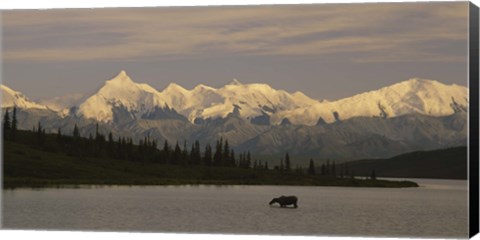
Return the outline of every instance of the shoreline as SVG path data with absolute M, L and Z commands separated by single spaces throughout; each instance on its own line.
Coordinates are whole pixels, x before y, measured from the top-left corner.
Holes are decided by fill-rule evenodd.
M 162 182 L 147 181 L 127 182 L 119 182 L 113 181 L 109 182 L 103 181 L 93 181 L 89 180 L 77 181 L 57 181 L 35 180 L 26 181 L 24 180 L 5 181 L 1 190 L 28 189 L 65 188 L 72 189 L 90 187 L 111 187 L 120 186 L 137 187 L 160 186 L 228 186 L 294 186 L 327 187 L 337 187 L 370 188 L 412 188 L 421 187 L 418 183 L 411 181 L 404 180 L 400 181 L 382 180 L 341 179 L 329 179 L 332 181 L 336 181 L 335 183 L 329 182 L 307 183 L 300 184 L 296 183 L 281 182 L 275 183 L 262 183 L 250 181 L 239 182 L 231 181 L 199 180 L 195 181 L 177 180 L 165 180 Z

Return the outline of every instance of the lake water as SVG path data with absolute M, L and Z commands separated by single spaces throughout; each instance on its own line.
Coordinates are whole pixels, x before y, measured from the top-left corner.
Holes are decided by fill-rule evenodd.
M 445 237 L 466 238 L 468 230 L 468 190 L 466 181 L 442 180 L 417 180 L 421 187 L 400 189 L 329 187 L 257 186 L 165 186 L 131 187 L 125 186 L 48 189 L 20 189 L 3 191 L 3 228 L 20 229 L 89 230 L 165 232 L 260 234 L 340 236 Z M 271 207 L 267 203 L 273 198 L 281 195 L 296 195 L 299 199 L 299 209 Z

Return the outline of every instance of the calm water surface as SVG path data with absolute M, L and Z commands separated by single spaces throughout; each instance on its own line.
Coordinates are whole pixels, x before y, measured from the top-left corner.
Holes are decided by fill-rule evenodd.
M 422 187 L 402 189 L 329 187 L 251 186 L 159 186 L 137 187 L 118 186 L 114 187 L 89 187 L 74 189 L 45 189 L 37 190 L 27 189 L 3 190 L 3 227 L 13 229 L 99 230 L 112 231 L 140 231 L 157 232 L 224 233 L 347 236 L 445 237 L 466 238 L 468 229 L 467 181 L 437 180 L 416 180 Z M 267 204 L 273 198 L 281 195 L 296 195 L 299 199 L 299 209 L 288 209 L 271 207 Z

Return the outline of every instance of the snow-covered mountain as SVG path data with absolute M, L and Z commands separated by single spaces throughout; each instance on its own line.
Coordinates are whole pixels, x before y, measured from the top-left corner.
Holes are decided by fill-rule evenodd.
M 218 89 L 203 85 L 199 85 L 191 90 L 187 90 L 180 86 L 175 84 L 171 84 L 161 92 L 163 98 L 167 100 L 168 105 L 172 107 L 185 116 L 193 123 L 196 119 L 208 119 L 223 118 L 234 111 L 238 111 L 239 115 L 246 119 L 253 120 L 259 117 L 268 117 L 280 111 L 291 110 L 312 105 L 318 101 L 310 98 L 299 92 L 292 94 L 282 90 L 276 90 L 265 84 L 243 84 L 235 78 L 232 82 Z
M 64 133 L 71 131 L 77 124 L 83 137 L 95 133 L 96 125 L 99 121 L 101 132 L 111 132 L 116 136 L 128 136 L 137 141 L 147 136 L 155 138 L 160 142 L 166 140 L 170 142 L 185 141 L 191 143 L 197 140 L 204 144 L 213 143 L 220 137 L 227 139 L 235 151 L 250 151 L 254 154 L 269 156 L 282 156 L 286 151 L 297 156 L 339 159 L 350 159 L 376 157 L 386 157 L 411 151 L 443 148 L 453 146 L 465 145 L 468 134 L 467 123 L 468 92 L 466 87 L 455 85 L 446 85 L 433 80 L 415 78 L 376 90 L 335 101 L 319 101 L 308 97 L 300 92 L 292 93 L 274 89 L 266 84 L 243 84 L 237 79 L 219 88 L 200 85 L 188 90 L 173 82 L 160 92 L 148 85 L 134 82 L 123 70 L 115 77 L 107 81 L 94 94 L 82 97 L 72 96 L 73 105 L 65 104 L 68 99 L 58 98 L 49 102 L 50 107 L 33 102 L 22 94 L 2 85 L 2 108 L 18 106 L 19 128 L 28 129 L 40 122 L 48 132 L 56 132 L 60 127 Z M 52 111 L 64 107 L 63 111 Z
M 291 94 L 282 90 L 276 90 L 265 84 L 243 84 L 236 80 L 218 89 L 201 84 L 190 90 L 171 82 L 161 93 L 148 85 L 136 83 L 127 75 L 125 71 L 121 71 L 117 76 L 110 80 L 94 94 L 78 105 L 76 115 L 104 122 L 113 121 L 115 108 L 122 108 L 138 118 L 158 109 L 172 109 L 184 116 L 192 123 L 197 119 L 208 119 L 223 118 L 236 110 L 241 117 L 254 121 L 256 118 L 267 117 L 267 119 L 278 112 L 306 107 L 318 102 L 299 92 Z
M 276 123 L 287 117 L 293 124 L 310 125 L 314 125 L 320 122 L 325 122 L 330 123 L 339 120 L 345 120 L 354 117 L 379 117 L 386 118 L 399 116 L 407 114 L 416 113 L 432 116 L 444 116 L 452 114 L 459 111 L 466 111 L 468 104 L 468 92 L 466 87 L 453 84 L 449 85 L 444 84 L 437 81 L 418 78 L 414 78 L 373 91 L 368 92 L 331 102 L 328 101 L 318 102 L 309 106 L 281 112 L 273 116 L 273 122 Z
M 39 104 L 33 101 L 26 97 L 23 93 L 13 90 L 10 88 L 2 84 L 0 84 L 0 85 L 2 96 L 1 108 L 10 108 L 16 106 L 17 108 L 28 109 L 42 109 L 47 110 L 48 108 L 44 105 Z
M 79 104 L 78 109 L 75 114 L 88 119 L 94 119 L 103 122 L 113 121 L 114 117 L 114 110 L 119 109 L 126 110 L 133 118 L 137 118 L 159 107 L 164 108 L 167 106 L 165 101 L 157 90 L 146 84 L 140 84 L 132 81 L 125 71 L 121 71 L 118 75 L 110 80 L 106 81 L 104 85 L 93 95 L 89 97 L 83 102 Z
M 46 106 L 51 109 L 59 112 L 63 111 L 63 110 L 75 105 L 81 101 L 84 96 L 83 94 L 77 93 L 72 93 L 74 94 L 69 94 L 61 96 L 56 96 L 52 98 L 46 99 L 42 99 L 38 101 L 41 104 Z
M 321 123 L 329 123 L 354 117 L 378 117 L 387 118 L 416 113 L 432 116 L 446 116 L 458 111 L 463 111 L 468 107 L 467 88 L 459 85 L 448 85 L 432 80 L 414 78 L 386 87 L 335 101 L 319 101 L 311 98 L 300 92 L 290 93 L 283 90 L 277 90 L 266 84 L 243 84 L 236 79 L 221 88 L 215 88 L 203 85 L 199 85 L 189 91 L 178 84 L 170 83 L 162 92 L 158 91 L 146 84 L 139 84 L 132 81 L 123 70 L 118 76 L 106 82 L 104 86 L 95 94 L 79 105 L 77 115 L 105 122 L 111 121 L 113 117 L 113 108 L 122 107 L 138 118 L 155 109 L 161 109 L 170 108 L 187 118 L 190 122 L 201 123 L 209 119 L 224 118 L 235 111 L 239 116 L 256 124 L 265 125 L 279 125 L 283 122 L 299 125 L 307 125 L 311 126 Z
M 167 116 L 177 118 L 181 116 L 193 123 L 203 123 L 208 120 L 227 117 L 230 113 L 236 113 L 242 118 L 259 125 L 279 125 L 283 123 L 312 126 L 321 123 L 330 123 L 355 117 L 376 117 L 387 118 L 416 113 L 431 116 L 447 116 L 459 111 L 465 111 L 468 105 L 468 92 L 466 87 L 457 85 L 447 85 L 434 80 L 414 78 L 376 90 L 359 94 L 351 97 L 333 101 L 319 101 L 311 98 L 300 92 L 290 93 L 283 90 L 277 90 L 266 84 L 257 83 L 253 84 L 243 84 L 236 79 L 222 87 L 215 88 L 200 84 L 189 91 L 178 84 L 171 83 L 160 92 L 148 85 L 134 82 L 125 71 L 121 71 L 117 76 L 107 81 L 94 95 L 82 97 L 78 95 L 53 99 L 45 102 L 47 106 L 30 101 L 22 94 L 2 85 L 3 99 L 2 106 L 17 106 L 27 108 L 49 108 L 59 112 L 62 117 L 71 114 L 76 116 L 103 122 L 110 122 L 124 118 L 130 119 L 155 118 Z

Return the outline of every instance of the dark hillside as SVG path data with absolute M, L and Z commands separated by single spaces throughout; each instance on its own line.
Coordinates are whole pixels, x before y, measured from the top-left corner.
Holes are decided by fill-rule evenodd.
M 376 176 L 381 177 L 431 178 L 448 179 L 467 179 L 467 147 L 464 146 L 430 151 L 421 151 L 413 152 L 386 159 L 367 159 L 348 162 L 348 166 L 356 176 L 370 176 L 374 169 Z

